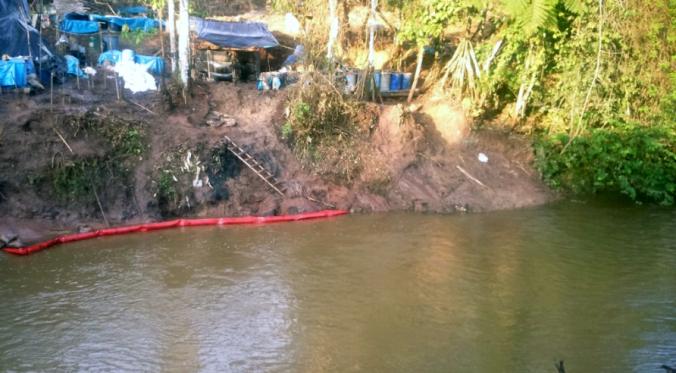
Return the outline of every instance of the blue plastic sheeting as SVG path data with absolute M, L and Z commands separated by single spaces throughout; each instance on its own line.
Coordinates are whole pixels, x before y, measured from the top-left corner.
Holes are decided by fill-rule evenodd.
M 79 65 L 79 61 L 76 57 L 69 55 L 65 55 L 65 56 L 67 71 L 65 71 L 69 74 L 74 75 L 81 77 L 85 77 L 85 76 L 84 72 L 80 69 Z
M 10 13 L 17 12 L 21 13 L 27 16 L 29 13 L 29 7 L 27 1 L 21 0 L 0 0 L 0 17 L 4 17 L 6 15 Z
M 14 58 L 7 61 L 0 61 L 0 86 L 7 87 L 25 87 L 27 84 L 27 75 L 34 72 L 34 68 L 32 62 L 19 58 Z
M 152 74 L 161 74 L 164 72 L 164 68 L 165 62 L 161 57 L 153 56 L 135 55 L 134 59 L 136 63 L 145 65 L 149 66 L 148 71 Z
M 125 25 L 132 31 L 143 30 L 141 31 L 148 32 L 159 27 L 159 21 L 151 18 L 131 18 L 112 16 L 106 16 L 94 14 L 91 15 L 75 13 L 69 13 L 64 16 L 64 20 L 60 24 L 60 30 L 64 32 L 75 34 L 89 34 L 99 32 L 99 23 L 106 23 L 109 29 L 113 29 L 118 31 Z
M 122 7 L 118 9 L 118 13 L 123 14 L 130 15 L 149 14 L 151 10 L 144 6 L 129 6 L 127 7 Z
M 99 26 L 98 22 L 92 21 L 75 20 L 67 19 L 63 19 L 59 25 L 59 29 L 63 32 L 74 34 L 88 34 L 97 33 L 99 30 Z
M 141 30 L 145 32 L 148 32 L 159 27 L 159 21 L 149 18 L 129 18 L 109 16 L 110 17 L 106 17 L 108 23 L 117 26 L 121 28 L 125 25 L 132 31 Z
M 102 65 L 107 61 L 114 65 L 120 60 L 121 52 L 118 50 L 110 50 L 100 54 L 97 61 L 98 65 Z
M 147 56 L 135 54 L 134 57 L 134 62 L 140 64 L 149 66 L 148 72 L 155 74 L 163 74 L 165 67 L 165 61 L 161 57 L 153 56 Z M 103 65 L 107 61 L 114 65 L 120 61 L 122 52 L 118 50 L 112 50 L 103 53 L 99 55 L 98 60 L 98 65 Z
M 289 55 L 285 60 L 282 65 L 283 66 L 289 66 L 294 64 L 301 60 L 304 55 L 304 46 L 302 45 L 297 45 L 294 50 L 293 54 Z
M 242 49 L 265 48 L 271 48 L 279 45 L 278 41 L 269 31 L 266 24 L 254 22 L 249 23 L 237 22 L 226 22 L 210 20 L 206 20 L 196 17 L 191 17 L 191 26 L 196 33 L 198 39 L 204 40 L 225 48 Z
M 29 8 L 26 0 L 0 0 L 0 55 L 6 54 L 10 56 L 27 56 L 31 55 L 35 58 L 44 57 L 53 57 L 52 53 L 43 43 L 38 31 L 30 25 L 29 16 Z

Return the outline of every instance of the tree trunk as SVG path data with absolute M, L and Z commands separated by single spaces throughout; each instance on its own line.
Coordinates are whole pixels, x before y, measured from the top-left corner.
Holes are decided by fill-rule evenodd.
M 164 42 L 163 29 L 162 22 L 163 24 L 163 8 L 159 6 L 156 10 L 157 16 L 158 14 L 159 26 L 158 28 L 159 32 L 159 36 L 161 48 L 161 54 L 163 59 L 166 59 Z
M 374 44 L 375 38 L 375 26 L 368 21 L 367 22 L 369 29 L 369 44 L 368 63 L 369 67 L 373 67 L 375 60 L 375 48 Z M 377 6 L 378 0 L 371 0 L 371 5 L 370 14 L 368 18 L 370 20 L 375 20 L 376 18 Z
M 416 69 L 413 82 L 411 87 L 410 90 L 407 100 L 408 103 L 411 103 L 418 83 L 419 77 L 421 71 L 424 53 L 424 46 L 420 44 L 418 52 Z
M 328 22 L 329 26 L 329 36 L 327 46 L 327 60 L 332 61 L 334 57 L 334 53 L 333 52 L 335 41 L 337 38 L 339 30 L 339 22 L 336 14 L 337 10 L 337 0 L 329 0 L 329 18 Z
M 189 89 L 189 72 L 190 68 L 189 63 L 190 50 L 189 39 L 189 15 L 188 10 L 189 4 L 189 0 L 179 0 L 179 9 L 178 32 L 179 73 L 181 82 L 182 82 L 185 90 Z
M 169 33 L 170 49 L 170 56 L 171 72 L 175 74 L 177 70 L 176 37 L 176 30 L 175 11 L 175 7 L 174 0 L 167 0 L 168 13 L 167 20 L 167 32 Z

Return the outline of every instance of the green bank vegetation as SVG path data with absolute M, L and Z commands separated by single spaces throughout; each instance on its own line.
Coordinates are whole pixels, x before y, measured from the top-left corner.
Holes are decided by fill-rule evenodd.
M 91 150 L 89 155 L 72 157 L 68 154 L 63 154 L 53 159 L 52 164 L 45 174 L 45 181 L 49 181 L 49 188 L 56 199 L 64 203 L 80 203 L 91 206 L 95 203 L 99 195 L 105 194 L 108 188 L 114 187 L 121 188 L 129 183 L 133 169 L 144 153 L 146 148 L 145 130 L 142 123 L 128 121 L 115 117 L 104 118 L 88 113 L 63 118 L 64 129 L 70 138 L 92 138 L 96 148 Z
M 674 88 L 676 82 L 676 0 L 644 2 L 628 0 L 387 0 L 380 2 L 380 10 L 397 15 L 392 41 L 403 51 L 415 51 L 421 61 L 424 54 L 434 51 L 433 61 L 425 65 L 426 80 L 447 93 L 450 100 L 461 100 L 478 125 L 502 126 L 532 136 L 539 169 L 548 183 L 557 188 L 576 193 L 603 192 L 620 192 L 637 201 L 648 201 L 668 205 L 673 204 L 676 193 L 676 99 Z M 328 0 L 308 0 L 303 2 L 276 0 L 270 4 L 276 9 L 289 10 L 301 15 L 314 14 L 312 18 L 303 18 L 302 22 L 315 24 L 323 21 L 328 13 Z M 295 135 L 315 128 L 299 126 L 306 114 L 331 113 L 296 104 L 286 135 L 305 142 L 308 137 Z M 370 6 L 370 1 L 338 0 L 339 17 L 357 6 Z M 308 33 L 306 46 L 320 46 L 327 38 L 328 26 L 325 31 Z M 338 126 L 330 135 L 346 138 Z M 402 52 L 400 58 L 410 58 L 410 53 Z M 322 53 L 309 52 L 313 59 Z M 391 61 L 393 68 L 402 61 Z M 310 135 L 313 141 L 322 141 Z

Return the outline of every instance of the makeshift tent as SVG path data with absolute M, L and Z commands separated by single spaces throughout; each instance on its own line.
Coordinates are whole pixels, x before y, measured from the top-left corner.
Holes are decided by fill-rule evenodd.
M 28 75 L 36 72 L 32 61 L 21 58 L 12 58 L 6 61 L 0 61 L 0 86 L 5 87 L 25 87 L 28 83 Z
M 127 26 L 131 32 L 140 30 L 147 32 L 159 28 L 159 21 L 151 18 L 130 18 L 113 16 L 89 15 L 74 13 L 70 13 L 65 15 L 59 26 L 61 31 L 72 34 L 90 34 L 98 32 L 100 27 L 114 31 L 120 31 L 122 27 Z
M 30 56 L 37 61 L 41 58 L 46 59 L 53 57 L 52 52 L 45 46 L 39 33 L 36 29 L 31 26 L 30 21 L 29 7 L 26 0 L 0 0 L 0 54 L 14 57 L 19 56 Z
M 191 17 L 191 28 L 195 34 L 197 39 L 204 40 L 223 48 L 229 49 L 252 50 L 277 47 L 279 44 L 276 39 L 269 31 L 266 24 L 254 22 L 226 22 L 210 20 L 206 20 L 196 17 Z

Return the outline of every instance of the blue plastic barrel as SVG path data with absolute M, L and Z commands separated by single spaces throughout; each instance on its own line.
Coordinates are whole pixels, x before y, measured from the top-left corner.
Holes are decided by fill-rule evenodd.
M 402 89 L 402 74 L 397 72 L 393 72 L 391 75 L 390 88 L 391 91 L 398 91 Z
M 380 89 L 381 83 L 381 71 L 377 70 L 375 70 L 374 73 L 374 77 L 375 87 L 379 89 Z
M 402 88 L 403 90 L 407 90 L 411 89 L 412 83 L 413 74 L 411 73 L 403 73 L 402 76 Z
M 381 72 L 380 91 L 382 92 L 386 92 L 390 91 L 391 77 L 392 74 L 389 72 L 382 71 L 384 72 Z

